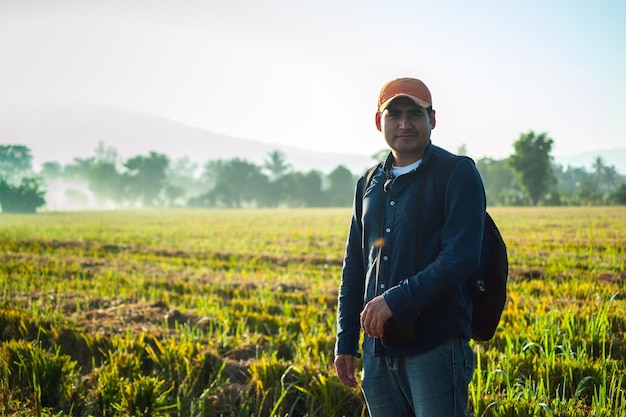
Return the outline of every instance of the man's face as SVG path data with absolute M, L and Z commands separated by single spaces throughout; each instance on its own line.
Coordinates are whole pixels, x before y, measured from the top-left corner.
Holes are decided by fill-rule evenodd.
M 433 110 L 430 115 L 427 110 L 417 105 L 414 101 L 407 97 L 398 97 L 391 102 L 384 111 L 377 116 L 377 126 L 382 133 L 385 140 L 391 149 L 394 156 L 396 165 L 404 166 L 417 161 L 422 158 L 425 149 L 429 143 L 431 131 L 435 124 L 435 114 Z

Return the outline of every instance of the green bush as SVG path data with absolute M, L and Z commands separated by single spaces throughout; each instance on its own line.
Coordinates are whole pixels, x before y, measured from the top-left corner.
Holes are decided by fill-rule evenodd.
M 14 186 L 8 183 L 3 179 L 0 178 L 0 204 L 3 213 L 36 213 L 36 209 L 46 204 L 44 197 L 45 191 L 40 189 L 40 184 L 38 180 L 34 178 L 23 178 L 19 186 Z

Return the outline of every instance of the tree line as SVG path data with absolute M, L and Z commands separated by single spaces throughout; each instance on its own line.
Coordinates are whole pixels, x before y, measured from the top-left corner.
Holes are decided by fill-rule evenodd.
M 483 180 L 488 204 L 508 206 L 543 205 L 555 206 L 570 205 L 626 205 L 626 178 L 618 173 L 615 167 L 606 165 L 601 157 L 594 158 L 591 171 L 581 167 L 562 166 L 554 163 L 551 153 L 554 141 L 545 132 L 537 134 L 532 131 L 522 134 L 514 144 L 514 153 L 507 158 L 500 160 L 485 158 L 477 160 L 477 166 Z
M 88 203 L 90 198 L 95 199 L 95 207 L 105 208 L 177 207 L 233 208 L 252 207 L 338 207 L 351 206 L 356 179 L 363 173 L 353 173 L 341 164 L 327 175 L 317 170 L 301 172 L 294 169 L 281 151 L 276 150 L 267 154 L 261 165 L 238 158 L 211 160 L 200 167 L 188 158 L 172 160 L 166 155 L 151 151 L 146 155 L 138 155 L 122 161 L 115 149 L 106 147 L 101 142 L 92 158 L 74 158 L 73 163 L 45 162 L 38 173 L 33 172 L 31 150 L 23 145 L 0 145 L 0 205 L 3 212 L 33 212 L 46 205 L 46 188 L 58 180 L 70 184 L 64 196 L 79 205 Z M 545 133 L 536 134 L 530 131 L 521 135 L 514 145 L 514 153 L 506 159 L 481 158 L 475 162 L 482 176 L 489 205 L 587 205 L 626 204 L 626 179 L 599 157 L 594 161 L 592 170 L 554 164 L 551 154 L 553 140 Z M 377 161 L 383 160 L 387 153 L 385 149 L 372 157 Z M 463 146 L 457 153 L 464 154 Z
M 63 165 L 58 162 L 45 162 L 38 173 L 34 173 L 32 167 L 32 153 L 28 147 L 21 145 L 0 145 L 0 203 L 3 212 L 33 212 L 46 204 L 44 197 L 48 187 L 61 180 L 69 185 L 64 196 L 76 205 L 86 205 L 92 197 L 97 208 L 196 207 L 219 208 L 266 207 L 339 207 L 351 204 L 356 176 L 343 166 L 338 166 L 326 176 L 321 171 L 298 172 L 288 163 L 284 154 L 277 150 L 269 152 L 261 166 L 239 158 L 211 160 L 201 167 L 187 158 L 172 160 L 166 155 L 151 151 L 146 155 L 140 155 L 121 161 L 116 150 L 100 144 L 92 158 L 76 158 L 70 163 Z M 82 191 L 85 185 L 88 192 Z

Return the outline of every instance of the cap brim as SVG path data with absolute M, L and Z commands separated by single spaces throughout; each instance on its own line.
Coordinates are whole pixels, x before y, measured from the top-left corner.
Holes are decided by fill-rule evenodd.
M 398 94 L 390 98 L 384 102 L 383 102 L 379 108 L 380 112 L 384 111 L 389 104 L 394 100 L 399 97 L 405 97 L 409 98 L 413 101 L 419 106 L 423 108 L 427 108 L 431 106 L 431 104 L 412 95 L 401 93 L 403 94 Z

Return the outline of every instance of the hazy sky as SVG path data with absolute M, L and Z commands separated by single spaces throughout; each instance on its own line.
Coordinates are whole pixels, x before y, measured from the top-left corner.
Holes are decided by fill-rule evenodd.
M 569 155 L 588 150 L 626 146 L 626 0 L 431 1 L 263 0 L 110 0 L 104 1 L 0 0 L 0 106 L 74 101 L 106 104 L 145 111 L 228 135 L 327 151 L 370 154 L 385 146 L 373 122 L 378 91 L 386 80 L 407 75 L 422 79 L 431 90 L 438 121 L 432 141 L 455 152 L 464 143 L 472 157 L 504 157 L 513 152 L 512 144 L 523 131 L 547 132 L 555 141 L 554 154 Z

